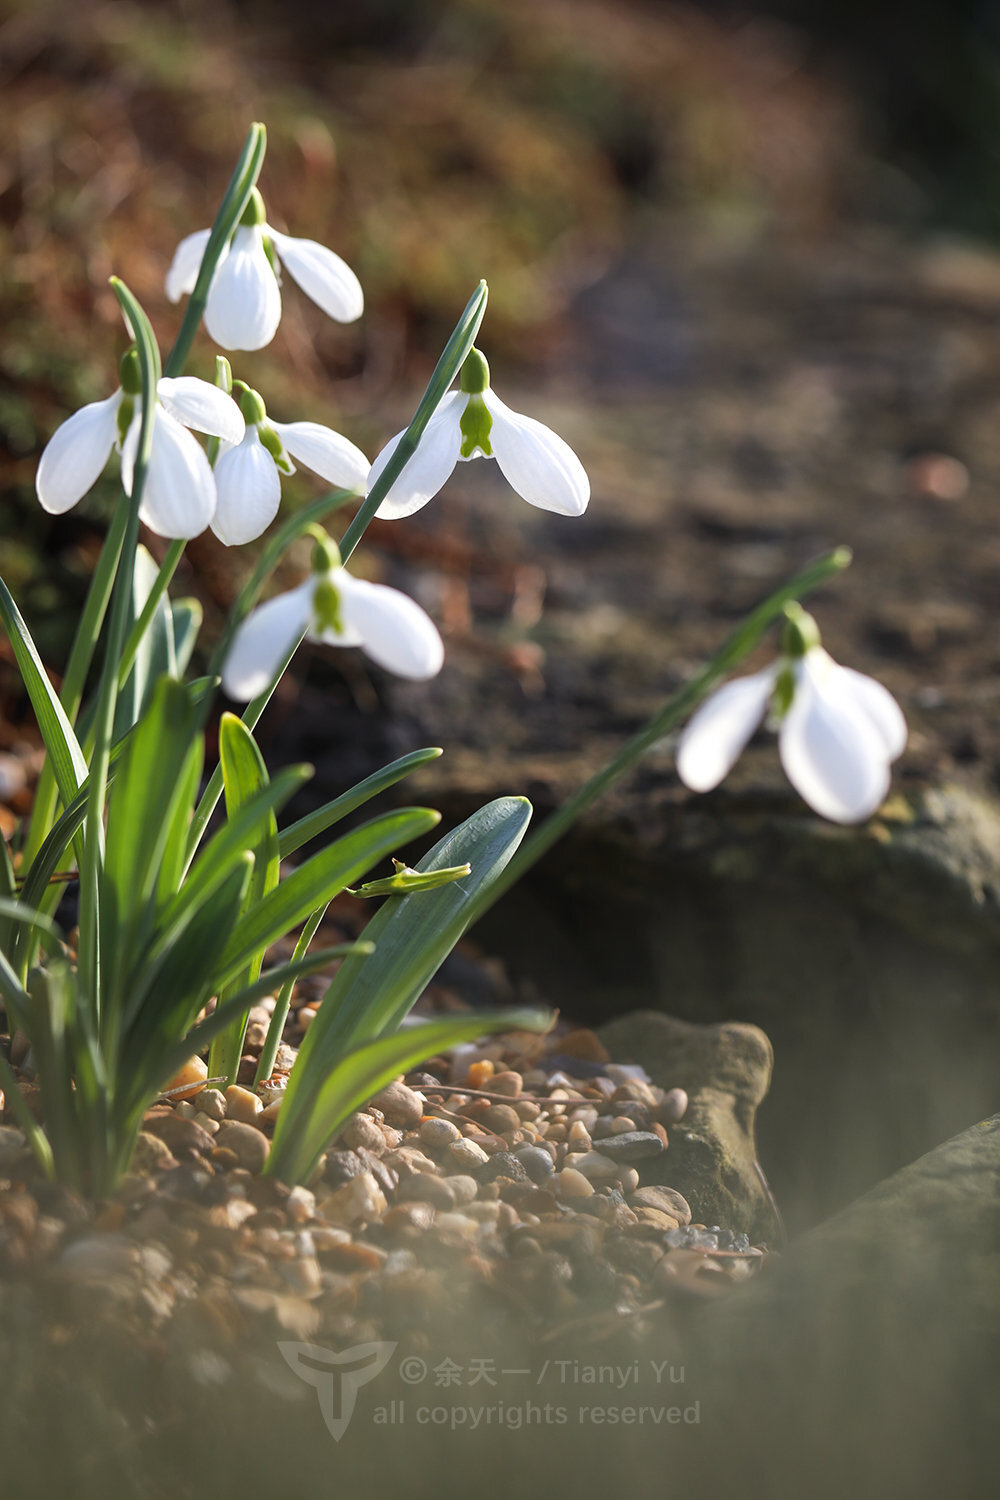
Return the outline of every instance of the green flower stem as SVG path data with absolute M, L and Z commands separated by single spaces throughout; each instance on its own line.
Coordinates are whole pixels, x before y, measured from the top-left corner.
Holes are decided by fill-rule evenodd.
M 266 1081 L 273 1073 L 278 1046 L 281 1041 L 290 1006 L 291 997 L 296 981 L 292 979 L 281 986 L 269 1024 L 264 1046 L 261 1052 L 254 1080 L 255 1088 Z M 308 919 L 294 949 L 292 961 L 295 962 L 304 957 L 328 908 L 328 903 L 312 914 Z
M 186 856 L 185 875 L 196 853 L 209 820 L 217 805 L 224 788 L 221 762 L 216 767 L 195 810 L 189 832 Z M 256 725 L 295 653 L 305 636 L 304 629 L 292 643 L 266 691 L 250 702 L 241 716 L 243 724 L 252 731 Z
M 187 543 L 182 539 L 172 541 L 144 606 L 133 626 L 123 647 L 118 677 L 118 689 L 123 689 L 142 641 L 151 623 L 157 607 L 170 584 Z
M 139 509 L 151 450 L 156 412 L 156 389 L 160 373 L 159 354 L 150 324 L 135 297 L 117 277 L 110 283 L 137 344 L 142 378 L 142 414 L 130 504 L 112 601 L 106 653 L 98 693 L 84 840 L 84 856 L 80 867 L 79 970 L 83 992 L 88 995 L 97 1014 L 101 989 L 100 962 L 100 876 L 103 859 L 103 822 L 120 664 L 130 607 L 135 558 L 139 529 Z
M 266 130 L 263 124 L 254 123 L 251 127 L 212 228 L 194 289 L 189 299 L 175 343 L 167 359 L 164 372 L 169 378 L 179 375 L 185 366 L 193 341 L 203 315 L 212 278 L 221 256 L 240 221 L 260 174 L 266 150 Z
M 486 910 L 551 848 L 608 788 L 635 765 L 645 752 L 690 715 L 696 706 L 754 649 L 771 623 L 782 615 L 787 604 L 815 589 L 850 565 L 851 551 L 842 546 L 820 558 L 768 597 L 734 630 L 715 657 L 676 693 L 646 724 L 610 762 L 598 772 L 521 846 L 490 890 L 482 906 L 476 910 L 474 920 Z
M 352 520 L 339 544 L 342 562 L 347 563 L 383 499 L 413 454 L 430 418 L 460 371 L 473 346 L 485 313 L 488 296 L 486 281 L 480 281 L 450 337 L 438 361 L 412 420 L 401 438 L 391 459 Z
M 60 700 L 71 723 L 75 726 L 86 680 L 110 598 L 126 529 L 129 501 L 123 494 L 116 508 L 93 575 L 78 628 L 75 634 L 60 693 Z M 21 865 L 26 871 L 30 868 L 54 822 L 59 799 L 52 761 L 47 757 L 39 779 Z

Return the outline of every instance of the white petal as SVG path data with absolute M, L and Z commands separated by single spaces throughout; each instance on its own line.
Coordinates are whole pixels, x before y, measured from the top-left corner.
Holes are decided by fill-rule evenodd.
M 376 663 L 394 674 L 414 680 L 425 680 L 439 673 L 444 659 L 444 648 L 439 633 L 427 614 L 412 598 L 393 588 L 354 578 L 341 569 L 332 577 L 341 594 L 341 607 L 346 627 L 357 632 L 363 649 Z
M 193 292 L 210 235 L 210 230 L 206 229 L 195 232 L 183 239 L 177 247 L 166 278 L 166 294 L 171 303 L 176 303 L 184 295 Z
M 281 496 L 280 478 L 274 459 L 261 443 L 256 427 L 251 427 L 243 441 L 218 458 L 214 471 L 218 500 L 211 528 L 225 545 L 241 545 L 261 535 L 271 523 L 278 512 Z
M 158 398 L 170 414 L 187 427 L 218 437 L 231 444 L 238 444 L 245 434 L 245 422 L 235 399 L 219 388 L 197 377 L 183 376 L 175 378 L 162 377 L 157 386 Z
M 224 348 L 236 350 L 254 350 L 264 347 L 272 340 L 280 322 L 281 304 L 277 279 L 263 247 L 261 226 L 243 226 L 236 231 L 228 254 L 221 262 L 213 278 L 206 305 L 205 323 L 211 337 Z
M 820 815 L 838 823 L 856 823 L 872 815 L 884 798 L 890 782 L 889 761 L 883 736 L 863 709 L 859 708 L 855 687 L 844 682 L 843 673 L 818 647 L 802 658 L 794 698 L 778 735 L 781 760 L 788 778 L 805 801 Z
M 524 499 L 537 507 L 568 516 L 579 516 L 586 510 L 590 495 L 590 482 L 582 463 L 565 441 L 537 420 L 511 411 L 491 389 L 483 394 L 484 402 L 493 419 L 490 440 L 498 465 L 511 486 Z
M 306 628 L 310 615 L 314 582 L 311 578 L 296 589 L 276 596 L 252 612 L 238 628 L 222 671 L 222 686 L 225 693 L 235 701 L 248 701 L 267 690 L 287 652 Z
M 683 731 L 678 744 L 677 767 L 680 778 L 692 791 L 705 792 L 717 786 L 729 772 L 763 718 L 776 676 L 778 666 L 772 665 L 757 673 L 725 683 L 700 706 Z
M 152 448 L 139 511 L 141 521 L 159 535 L 173 539 L 189 538 L 200 534 L 212 520 L 216 504 L 216 487 L 211 467 L 203 450 L 192 434 L 162 407 L 158 407 L 153 432 Z M 130 427 L 122 451 L 122 479 L 127 493 L 131 494 L 141 420 L 137 413 Z
M 117 438 L 117 412 L 123 395 L 120 390 L 105 400 L 84 406 L 56 429 L 42 453 L 36 476 L 36 493 L 43 508 L 51 514 L 62 514 L 78 502 L 94 484 L 104 469 Z
M 342 435 L 320 424 L 312 422 L 280 423 L 271 420 L 270 424 L 281 440 L 289 455 L 332 485 L 361 493 L 365 493 L 370 467 L 368 459 L 359 448 Z
M 854 698 L 857 709 L 866 715 L 881 737 L 886 755 L 891 762 L 902 754 L 907 742 L 908 732 L 906 722 L 900 707 L 892 695 L 880 682 L 851 668 L 838 666 L 837 671 L 841 674 L 840 686 L 845 695 Z
M 431 417 L 414 453 L 378 507 L 376 514 L 380 519 L 398 519 L 412 514 L 424 506 L 446 483 L 458 461 L 461 439 L 460 420 L 468 397 L 459 392 L 449 392 L 444 397 Z M 394 453 L 403 433 L 399 433 L 385 446 L 372 465 L 368 480 L 369 494 Z
M 364 309 L 363 291 L 355 274 L 339 256 L 325 246 L 310 240 L 294 238 L 280 233 L 267 226 L 266 232 L 279 259 L 302 290 L 330 317 L 341 322 L 351 322 L 360 317 Z

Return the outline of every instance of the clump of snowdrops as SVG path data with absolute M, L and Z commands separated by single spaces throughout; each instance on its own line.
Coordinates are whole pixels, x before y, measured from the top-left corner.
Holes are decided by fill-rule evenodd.
M 117 452 L 122 488 L 57 694 L 12 597 L 0 581 L 0 610 L 48 753 L 28 823 L 0 853 L 0 993 L 10 1026 L 28 1037 L 41 1089 L 41 1111 L 32 1110 L 7 1059 L 0 1051 L 0 1085 L 45 1174 L 95 1195 L 110 1192 L 130 1162 L 145 1111 L 188 1058 L 207 1050 L 210 1075 L 235 1080 L 249 1010 L 262 996 L 278 997 L 255 1081 L 271 1075 L 295 980 L 341 960 L 289 1077 L 266 1170 L 291 1183 L 307 1179 L 347 1116 L 389 1080 L 432 1054 L 494 1031 L 548 1026 L 546 1013 L 512 1010 L 401 1024 L 463 932 L 647 748 L 696 712 L 679 744 L 679 771 L 690 787 L 705 791 L 723 778 L 770 704 L 789 778 L 818 812 L 847 823 L 870 815 L 886 792 L 889 764 L 906 740 L 902 715 L 881 686 L 832 662 L 796 599 L 847 565 L 844 549 L 822 558 L 755 609 L 714 658 L 604 769 L 529 839 L 530 803 L 516 794 L 488 803 L 411 867 L 395 856 L 438 824 L 438 812 L 410 806 L 377 815 L 344 834 L 339 822 L 441 751 L 418 747 L 299 821 L 282 822 L 281 811 L 312 771 L 299 765 L 270 777 L 252 732 L 303 637 L 364 651 L 385 670 L 419 681 L 442 669 L 444 648 L 432 619 L 407 595 L 353 575 L 348 566 L 372 516 L 405 517 L 432 499 L 461 460 L 492 456 L 511 487 L 530 503 L 572 518 L 584 514 L 591 491 L 583 463 L 559 435 L 500 401 L 476 342 L 487 306 L 484 282 L 471 295 L 409 424 L 371 463 L 348 438 L 315 422 L 274 420 L 261 394 L 217 355 L 214 384 L 183 373 L 200 324 L 228 352 L 261 349 L 279 326 L 283 273 L 335 320 L 361 316 L 364 295 L 352 271 L 329 248 L 273 230 L 257 185 L 265 154 L 265 128 L 253 125 L 213 226 L 183 240 L 165 277 L 168 297 L 188 304 L 165 361 L 143 310 L 122 280 L 112 279 L 127 333 L 116 390 L 68 418 L 50 438 L 37 468 L 37 498 L 50 513 L 66 511 L 92 487 Z M 298 463 L 335 488 L 274 528 L 202 675 L 189 676 L 202 613 L 196 600 L 171 598 L 170 585 L 186 541 L 209 527 L 231 547 L 259 538 L 277 520 L 282 480 Z M 358 942 L 317 950 L 312 943 L 329 904 L 345 888 L 382 901 Z M 274 565 L 302 535 L 313 537 L 311 573 L 297 588 L 259 603 Z M 718 687 L 779 616 L 785 619 L 783 651 L 775 667 Z M 218 762 L 206 776 L 205 731 L 220 685 L 245 711 L 221 714 Z M 65 877 L 80 881 L 75 948 L 56 920 Z M 143 525 L 171 542 L 159 568 L 139 540 Z M 352 501 L 357 509 L 337 541 L 321 526 Z M 272 946 L 298 930 L 292 959 L 265 967 Z M 392 856 L 396 872 L 367 879 Z

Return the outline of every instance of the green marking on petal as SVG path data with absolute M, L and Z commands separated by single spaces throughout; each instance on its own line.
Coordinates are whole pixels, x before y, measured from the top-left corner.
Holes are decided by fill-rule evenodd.
M 460 420 L 460 427 L 463 437 L 460 453 L 463 458 L 472 458 L 479 450 L 485 457 L 493 457 L 493 452 L 490 442 L 490 436 L 493 420 L 480 395 L 470 395 Z
M 313 549 L 311 565 L 313 573 L 323 576 L 341 567 L 341 556 L 338 546 L 320 526 L 314 525 L 306 529 L 313 537 L 315 545 Z
M 770 703 L 770 714 L 777 724 L 782 721 L 790 708 L 794 697 L 796 684 L 794 668 L 787 662 L 782 665 L 776 676 Z
M 117 409 L 116 417 L 119 449 L 124 442 L 133 418 L 136 404 L 130 395 L 124 395 Z
M 122 390 L 129 396 L 139 396 L 142 390 L 141 370 L 138 352 L 136 346 L 132 345 L 122 356 L 119 368 L 119 379 Z
M 328 576 L 320 580 L 314 588 L 312 603 L 314 625 L 317 633 L 331 631 L 338 636 L 345 633 L 341 612 L 341 600 L 339 592 Z
M 463 364 L 460 375 L 460 388 L 463 393 L 470 395 L 480 395 L 491 386 L 488 362 L 478 349 L 473 348 Z

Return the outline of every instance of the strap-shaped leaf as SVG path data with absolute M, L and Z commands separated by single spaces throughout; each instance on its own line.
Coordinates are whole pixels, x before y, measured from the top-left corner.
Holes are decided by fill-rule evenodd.
M 88 774 L 88 767 L 72 726 L 46 673 L 27 626 L 5 584 L 0 578 L 0 615 L 11 642 L 20 672 L 33 707 L 47 752 L 51 759 L 61 800 L 66 804 L 70 803 Z
M 282 831 L 280 835 L 280 857 L 285 858 L 365 803 L 395 784 L 416 769 L 441 755 L 441 749 L 435 747 L 417 750 L 397 759 L 358 783 L 354 787 Z
M 406 808 L 369 821 L 306 861 L 247 915 L 224 953 L 219 973 L 219 985 L 227 984 L 258 949 L 269 946 L 333 896 L 403 844 L 429 831 L 441 818 L 436 811 L 420 808 Z
M 250 731 L 235 714 L 224 713 L 220 724 L 219 745 L 227 813 L 230 819 L 235 818 L 251 798 L 269 783 L 263 758 Z M 278 886 L 280 861 L 277 824 L 273 812 L 261 822 L 257 838 L 252 848 L 255 864 L 244 902 L 244 911 L 256 908 L 264 897 Z M 246 1012 L 234 1017 L 229 1027 L 220 1032 L 213 1042 L 209 1062 L 211 1074 L 235 1081 L 248 1017 Z M 220 1005 L 231 998 L 232 987 L 244 988 L 259 977 L 264 955 L 263 945 L 250 955 L 244 969 L 219 996 Z
M 376 943 L 372 958 L 347 958 L 336 974 L 304 1039 L 282 1107 L 282 1116 L 293 1120 L 310 1112 L 321 1083 L 350 1048 L 395 1029 L 422 992 L 466 928 L 518 846 L 531 819 L 531 804 L 524 798 L 504 797 L 489 803 L 445 837 L 416 865 L 418 870 L 427 871 L 469 862 L 472 874 L 435 890 L 387 901 L 367 925 L 363 937 Z
M 330 1075 L 316 1081 L 308 1112 L 293 1117 L 288 1111 L 287 1091 L 278 1116 L 272 1150 L 263 1171 L 290 1184 L 307 1181 L 325 1149 L 349 1116 L 391 1080 L 436 1053 L 486 1035 L 513 1030 L 545 1031 L 554 1021 L 551 1012 L 512 1010 L 430 1021 L 360 1045 L 342 1058 Z M 288 1090 L 296 1079 L 297 1063 Z

